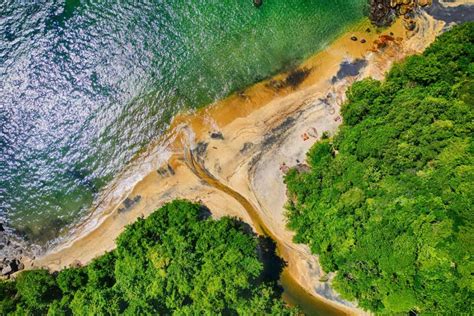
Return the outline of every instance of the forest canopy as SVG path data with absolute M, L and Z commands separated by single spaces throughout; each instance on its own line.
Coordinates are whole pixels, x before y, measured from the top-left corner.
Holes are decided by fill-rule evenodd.
M 383 82 L 368 79 L 355 83 L 347 93 L 348 100 L 342 109 L 343 123 L 334 138 L 321 140 L 308 152 L 307 161 L 312 169 L 305 174 L 292 169 L 285 178 L 289 194 L 288 211 L 289 227 L 296 232 L 295 241 L 308 244 L 314 254 L 318 254 L 324 271 L 338 271 L 333 285 L 346 299 L 357 300 L 360 306 L 371 311 L 390 314 L 412 312 L 450 315 L 473 312 L 474 268 L 473 252 L 474 248 L 474 154 L 473 128 L 474 124 L 474 23 L 467 23 L 456 27 L 440 36 L 423 54 L 410 57 L 393 67 Z
M 177 200 L 165 205 L 145 219 L 140 219 L 130 226 L 118 237 L 116 249 L 94 260 L 85 267 L 71 268 L 52 274 L 45 270 L 24 271 L 13 281 L 0 281 L 0 315 L 16 314 L 81 315 L 115 315 L 119 314 L 134 315 L 215 315 L 219 314 L 240 315 L 262 315 L 266 314 L 285 315 L 295 314 L 295 310 L 286 307 L 280 297 L 275 278 L 265 274 L 260 254 L 264 251 L 258 238 L 251 234 L 242 222 L 227 217 L 214 221 L 202 206 L 181 200 Z

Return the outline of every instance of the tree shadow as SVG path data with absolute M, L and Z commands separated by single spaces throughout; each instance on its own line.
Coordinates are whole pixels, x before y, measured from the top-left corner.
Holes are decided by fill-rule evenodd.
M 261 274 L 258 279 L 258 283 L 263 282 L 272 284 L 276 293 L 279 297 L 283 292 L 283 288 L 279 284 L 279 280 L 283 269 L 288 265 L 282 258 L 278 256 L 277 252 L 277 248 L 276 244 L 274 240 L 267 236 L 258 236 L 258 242 L 257 251 L 260 258 L 263 264 L 263 270 Z

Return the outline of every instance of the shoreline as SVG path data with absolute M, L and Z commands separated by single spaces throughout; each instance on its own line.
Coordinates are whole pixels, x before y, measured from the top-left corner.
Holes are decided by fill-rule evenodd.
M 113 190 L 122 182 L 116 182 L 110 186 L 98 209 L 81 225 L 77 227 L 75 237 L 35 260 L 26 263 L 26 268 L 45 267 L 53 271 L 79 263 L 83 264 L 115 247 L 115 239 L 127 224 L 131 223 L 141 216 L 146 216 L 163 204 L 175 198 L 181 198 L 203 202 L 212 212 L 214 217 L 235 216 L 250 224 L 257 233 L 260 225 L 237 199 L 219 189 L 204 183 L 190 168 L 186 160 L 186 152 L 189 147 L 204 169 L 220 182 L 243 196 L 256 210 L 260 219 L 280 246 L 280 254 L 288 263 L 287 271 L 298 285 L 318 299 L 344 314 L 358 314 L 363 313 L 355 305 L 340 299 L 327 282 L 320 281 L 321 277 L 331 280 L 332 276 L 323 273 L 315 256 L 311 254 L 307 246 L 294 244 L 292 240 L 293 233 L 285 227 L 284 206 L 286 200 L 285 187 L 279 167 L 283 163 L 289 166 L 297 165 L 296 160 L 304 162 L 306 152 L 324 131 L 335 132 L 341 121 L 337 120 L 340 105 L 344 100 L 346 89 L 353 81 L 369 76 L 381 79 L 393 62 L 411 54 L 420 52 L 431 43 L 444 26 L 443 22 L 436 22 L 424 13 L 418 18 L 419 29 L 413 33 L 406 33 L 401 19 L 380 34 L 394 33 L 394 39 L 387 42 L 383 52 L 373 49 L 372 43 L 380 37 L 373 29 L 370 33 L 364 32 L 369 23 L 361 23 L 335 40 L 325 49 L 309 58 L 300 65 L 298 69 L 311 69 L 298 85 L 278 88 L 278 83 L 288 81 L 288 74 L 281 74 L 252 86 L 219 102 L 191 113 L 176 115 L 161 143 L 153 146 L 144 154 L 136 159 L 124 174 L 124 178 L 133 183 L 133 188 L 126 197 L 133 201 L 140 196 L 131 206 L 123 205 L 124 197 Z M 353 63 L 357 59 L 366 60 L 365 64 L 356 75 L 336 79 L 343 62 Z M 312 131 L 310 138 L 304 141 L 301 136 Z M 139 166 L 141 173 L 135 174 L 134 166 Z M 357 41 L 350 40 L 352 36 L 358 37 Z M 365 44 L 359 41 L 363 38 L 367 40 Z

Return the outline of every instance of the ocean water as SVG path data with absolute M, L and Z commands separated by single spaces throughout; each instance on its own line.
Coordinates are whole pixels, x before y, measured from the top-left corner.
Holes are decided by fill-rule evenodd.
M 0 1 L 0 221 L 11 231 L 36 244 L 43 244 L 55 238 L 64 228 L 86 215 L 90 206 L 100 191 L 130 160 L 140 149 L 163 133 L 172 116 L 178 111 L 200 107 L 280 71 L 288 69 L 326 45 L 346 28 L 363 17 L 367 0 L 264 0 L 263 6 L 258 9 L 248 0 L 88 1 Z

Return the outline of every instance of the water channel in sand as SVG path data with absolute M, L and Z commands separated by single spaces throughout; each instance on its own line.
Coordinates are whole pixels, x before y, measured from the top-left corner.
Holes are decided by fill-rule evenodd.
M 252 203 L 239 193 L 221 182 L 211 174 L 193 153 L 190 149 L 185 151 L 185 160 L 186 164 L 194 174 L 208 185 L 221 191 L 236 200 L 246 211 L 252 221 L 251 225 L 260 236 L 270 237 L 276 244 L 277 254 L 285 259 L 288 250 L 284 243 L 266 227 Z M 339 315 L 343 314 L 340 309 L 328 304 L 308 293 L 305 289 L 300 286 L 288 271 L 286 266 L 282 272 L 280 278 L 280 283 L 284 290 L 283 295 L 283 299 L 288 303 L 295 306 L 299 306 L 306 315 Z
M 335 100 L 343 100 L 346 89 L 355 80 L 370 76 L 381 79 L 392 63 L 407 55 L 419 52 L 432 42 L 444 25 L 423 14 L 419 20 L 419 29 L 411 34 L 406 33 L 400 21 L 383 33 L 393 32 L 396 39 L 382 51 L 373 50 L 372 45 L 351 41 L 350 36 L 367 39 L 367 43 L 372 43 L 380 34 L 366 32 L 367 24 L 363 24 L 302 64 L 299 69 L 313 69 L 300 85 L 275 91 L 271 86 L 272 81 L 285 80 L 289 74 L 283 74 L 255 85 L 210 107 L 191 114 L 176 117 L 169 135 L 161 142 L 152 146 L 130 166 L 130 170 L 122 180 L 131 174 L 134 188 L 115 196 L 113 188 L 104 197 L 100 212 L 94 213 L 89 222 L 78 228 L 76 238 L 32 262 L 27 267 L 46 267 L 56 271 L 77 261 L 84 264 L 105 251 L 115 249 L 114 240 L 126 226 L 140 216 L 146 216 L 165 203 L 176 198 L 182 198 L 201 202 L 211 210 L 214 217 L 235 216 L 250 224 L 257 234 L 270 237 L 276 242 L 278 253 L 288 263 L 279 280 L 284 288 L 283 296 L 287 302 L 301 306 L 309 315 L 362 313 L 352 303 L 343 301 L 330 288 L 327 282 L 319 281 L 324 275 L 315 256 L 310 253 L 308 246 L 293 244 L 292 239 L 293 234 L 286 229 L 284 216 L 285 188 L 278 165 L 282 161 L 304 160 L 305 154 L 314 141 L 302 141 L 300 135 L 310 126 L 315 126 L 320 131 L 334 132 L 340 124 L 338 120 L 340 101 L 334 103 L 333 111 L 326 111 L 324 104 L 317 100 L 332 94 Z M 344 62 L 357 60 L 361 58 L 367 61 L 360 74 L 332 82 Z M 120 211 L 126 199 L 134 200 L 138 195 L 139 201 L 125 211 Z M 223 137 L 212 137 L 217 130 Z M 157 154 L 166 147 L 166 155 Z M 158 172 L 164 167 L 173 171 Z M 118 179 L 117 188 L 123 182 Z

